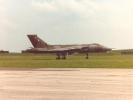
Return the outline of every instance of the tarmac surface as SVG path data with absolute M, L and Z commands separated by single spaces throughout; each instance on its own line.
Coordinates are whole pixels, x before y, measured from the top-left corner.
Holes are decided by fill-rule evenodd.
M 0 70 L 0 100 L 133 100 L 133 69 L 66 69 L 62 68 L 64 69 L 46 69 L 26 70 Z

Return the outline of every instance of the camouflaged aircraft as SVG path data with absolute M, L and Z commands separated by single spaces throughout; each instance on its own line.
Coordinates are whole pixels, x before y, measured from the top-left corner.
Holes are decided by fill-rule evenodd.
M 27 35 L 29 39 L 33 46 L 34 47 L 23 51 L 21 52 L 24 53 L 49 53 L 56 54 L 57 56 L 56 60 L 57 59 L 66 59 L 66 56 L 69 55 L 76 53 L 82 53 L 86 54 L 86 57 L 84 58 L 88 59 L 89 53 L 106 52 L 113 50 L 110 48 L 108 48 L 99 44 L 95 43 L 91 44 L 81 44 L 77 45 L 79 44 L 69 45 L 52 45 L 48 44 L 41 39 L 36 35 L 32 34 L 34 35 Z

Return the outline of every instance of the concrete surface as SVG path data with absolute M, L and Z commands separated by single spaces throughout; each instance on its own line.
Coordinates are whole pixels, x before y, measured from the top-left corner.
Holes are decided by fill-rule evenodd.
M 0 70 L 0 100 L 133 100 L 133 69 L 39 69 L 37 70 Z

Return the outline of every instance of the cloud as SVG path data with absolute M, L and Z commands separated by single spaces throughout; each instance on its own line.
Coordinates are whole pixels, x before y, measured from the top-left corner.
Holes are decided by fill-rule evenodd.
M 1 36 L 0 43 L 0 49 L 5 48 L 6 48 L 6 32 L 7 26 L 9 23 L 7 19 L 8 19 L 7 16 L 5 4 L 5 0 L 0 0 L 0 38 Z
M 101 13 L 110 13 L 110 14 L 121 11 L 123 9 L 121 9 L 122 7 L 121 2 L 122 4 L 124 3 L 119 0 L 114 0 L 116 1 L 112 0 L 110 3 L 108 0 L 32 0 L 32 4 L 33 8 L 39 11 L 53 13 L 61 13 L 65 12 L 63 13 L 71 12 L 76 13 L 82 16 L 93 16 L 98 13 L 98 14 Z
M 54 4 L 50 2 L 50 3 L 45 1 L 42 3 L 43 2 L 33 1 L 32 4 L 32 6 L 36 9 L 49 12 L 50 10 L 52 12 L 57 10 L 57 9 Z
M 84 15 L 93 14 L 95 9 L 97 5 L 96 6 L 95 2 L 93 2 L 90 0 L 64 0 L 66 1 L 62 0 L 39 0 L 41 1 L 37 0 L 33 0 L 32 3 L 33 8 L 38 10 L 39 11 L 45 12 L 56 13 L 54 12 L 59 13 L 68 13 L 68 12 L 72 13 L 70 12 L 79 14 L 83 15 L 82 14 Z
M 0 30 L 0 31 L 4 31 L 4 30 L 6 23 L 9 23 L 5 20 L 7 19 L 6 13 L 6 9 L 4 5 L 6 3 L 2 0 L 0 0 L 0 14 L 1 12 L 0 21 L 0 26 L 2 30 Z

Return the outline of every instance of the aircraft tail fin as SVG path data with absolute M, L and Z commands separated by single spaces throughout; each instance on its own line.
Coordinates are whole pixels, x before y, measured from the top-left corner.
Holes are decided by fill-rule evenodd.
M 41 39 L 36 35 L 27 35 L 32 44 L 34 48 L 44 48 L 48 47 L 48 44 Z

